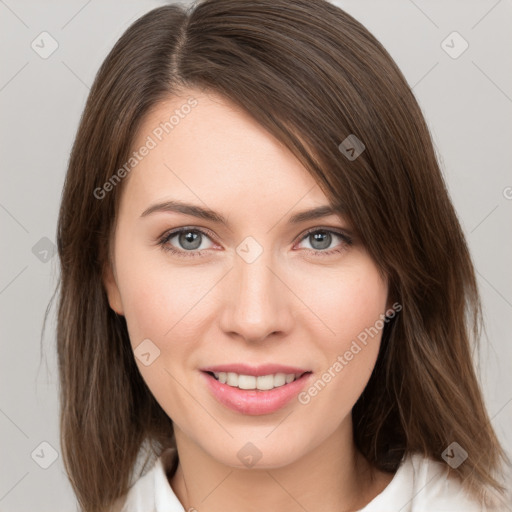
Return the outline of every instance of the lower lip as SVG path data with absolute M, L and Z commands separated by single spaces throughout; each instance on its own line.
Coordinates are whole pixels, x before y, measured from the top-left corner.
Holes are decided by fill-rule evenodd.
M 285 406 L 295 396 L 304 388 L 312 373 L 306 373 L 291 383 L 280 386 L 271 390 L 244 390 L 221 383 L 211 375 L 205 372 L 201 372 L 205 378 L 210 390 L 220 403 L 233 410 L 246 415 L 259 415 L 270 414 Z

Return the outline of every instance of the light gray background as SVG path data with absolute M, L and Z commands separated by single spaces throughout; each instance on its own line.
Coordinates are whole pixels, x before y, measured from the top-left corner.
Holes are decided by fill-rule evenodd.
M 57 256 L 51 256 L 41 239 L 46 237 L 55 244 L 57 214 L 68 157 L 81 112 L 94 77 L 105 56 L 130 23 L 149 10 L 165 2 L 136 0 L 72 0 L 66 1 L 0 0 L 1 67 L 0 72 L 1 142 L 1 167 L 0 212 L 2 255 L 0 270 L 1 351 L 0 366 L 0 512 L 37 511 L 70 511 L 76 509 L 74 496 L 65 474 L 60 453 L 58 422 L 58 393 L 54 334 L 55 307 L 51 314 L 41 354 L 40 335 L 44 312 L 55 286 L 58 273 Z M 477 269 L 487 325 L 487 338 L 482 339 L 481 370 L 485 396 L 492 422 L 508 452 L 512 454 L 512 345 L 509 338 L 512 327 L 512 239 L 511 235 L 512 203 L 511 145 L 512 141 L 511 1 L 387 1 L 349 0 L 335 2 L 364 24 L 387 48 L 412 86 L 428 122 L 449 189 L 464 228 Z M 60 46 L 48 59 L 42 59 L 30 46 L 43 30 L 49 32 Z M 440 43 L 455 30 L 470 44 L 467 50 L 455 60 L 446 53 Z M 38 465 L 51 462 L 51 449 L 41 442 L 50 443 L 59 456 L 46 470 Z M 448 44 L 460 49 L 458 42 Z

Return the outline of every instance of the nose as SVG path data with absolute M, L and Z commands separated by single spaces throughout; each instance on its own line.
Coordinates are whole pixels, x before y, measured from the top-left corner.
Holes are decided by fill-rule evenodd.
M 255 261 L 249 262 L 236 255 L 234 266 L 224 283 L 225 297 L 221 314 L 221 329 L 230 336 L 236 336 L 249 342 L 261 342 L 271 335 L 285 336 L 294 325 L 293 310 L 293 294 L 287 286 L 288 279 L 273 261 L 271 251 L 264 251 Z

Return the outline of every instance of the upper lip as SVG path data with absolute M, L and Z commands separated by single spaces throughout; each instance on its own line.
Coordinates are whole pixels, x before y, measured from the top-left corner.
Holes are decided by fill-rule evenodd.
M 244 375 L 257 376 L 261 376 L 279 373 L 290 374 L 294 374 L 297 376 L 312 371 L 291 366 L 274 364 L 264 364 L 256 367 L 241 363 L 236 364 L 229 364 L 210 366 L 201 368 L 201 371 L 218 373 L 223 372 L 231 372 Z

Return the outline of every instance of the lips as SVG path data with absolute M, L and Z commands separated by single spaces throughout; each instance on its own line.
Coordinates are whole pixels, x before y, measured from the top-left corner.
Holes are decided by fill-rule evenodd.
M 313 373 L 296 367 L 277 365 L 266 365 L 255 368 L 242 364 L 238 365 L 222 365 L 204 368 L 200 373 L 203 378 L 207 388 L 219 404 L 232 410 L 245 415 L 262 415 L 276 412 L 290 403 L 313 378 Z M 240 389 L 218 381 L 214 376 L 214 372 L 238 373 L 244 375 L 251 375 L 258 377 L 274 373 L 294 373 L 298 376 L 294 381 L 269 390 L 251 389 Z

